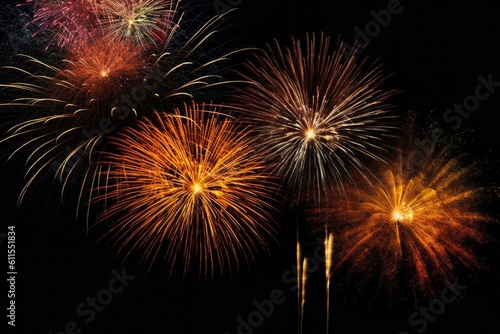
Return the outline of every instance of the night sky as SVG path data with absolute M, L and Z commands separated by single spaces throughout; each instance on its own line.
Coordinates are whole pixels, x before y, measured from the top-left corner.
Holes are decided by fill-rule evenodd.
M 290 210 L 284 210 L 276 243 L 270 240 L 269 252 L 262 251 L 249 267 L 233 273 L 203 280 L 194 274 L 183 275 L 180 269 L 169 277 L 168 267 L 155 266 L 149 273 L 135 258 L 116 258 L 111 247 L 97 242 L 96 235 L 86 235 L 83 222 L 75 220 L 73 194 L 61 205 L 48 179 L 35 187 L 21 207 L 16 210 L 16 200 L 21 184 L 20 162 L 5 165 L 0 176 L 2 193 L 2 233 L 6 233 L 6 225 L 16 225 L 17 272 L 16 291 L 16 328 L 18 333 L 190 333 L 237 334 L 297 333 L 297 298 L 293 280 L 295 257 L 296 220 L 303 219 Z M 322 32 L 351 44 L 364 33 L 368 39 L 364 54 L 382 62 L 384 70 L 392 74 L 386 85 L 401 91 L 394 99 L 397 111 L 403 114 L 409 110 L 426 113 L 442 122 L 444 112 L 474 94 L 482 79 L 491 79 L 491 94 L 466 118 L 462 118 L 461 127 L 472 134 L 463 148 L 473 155 L 488 160 L 493 171 L 486 177 L 493 186 L 500 155 L 497 114 L 500 110 L 500 75 L 498 41 L 500 31 L 497 8 L 489 1 L 466 2 L 405 0 L 332 2 L 324 1 L 298 1 L 222 0 L 213 3 L 227 3 L 238 9 L 224 22 L 231 26 L 220 33 L 219 38 L 244 46 L 261 47 L 275 38 L 287 45 L 292 36 L 302 38 L 309 32 Z M 462 292 L 461 298 L 446 304 L 445 311 L 427 321 L 420 315 L 420 322 L 410 323 L 409 318 L 416 310 L 410 301 L 389 301 L 383 305 L 372 305 L 367 298 L 354 298 L 349 291 L 342 291 L 342 277 L 332 276 L 330 333 L 352 333 L 453 333 L 470 327 L 476 333 L 485 333 L 496 327 L 500 306 L 500 246 L 493 244 L 480 251 L 489 267 L 479 273 L 456 273 Z M 318 264 L 318 270 L 311 272 L 305 308 L 303 334 L 325 333 L 323 268 Z M 107 305 L 91 308 L 89 300 L 99 295 L 110 299 Z M 443 123 L 445 132 L 452 138 L 460 134 L 447 123 Z M 1 22 L 4 46 L 9 28 L 8 22 Z M 381 21 L 390 8 L 393 13 L 382 24 L 374 23 L 378 14 Z M 312 249 L 321 244 L 311 235 L 307 244 Z M 3 51 L 0 61 L 5 64 L 12 59 Z M 435 302 L 431 299 L 418 307 L 429 308 Z M 500 237 L 499 228 L 493 228 L 494 237 Z M 6 242 L 3 238 L 1 244 L 5 254 Z M 500 218 L 493 207 L 486 207 Z M 213 6 L 213 14 L 222 8 Z

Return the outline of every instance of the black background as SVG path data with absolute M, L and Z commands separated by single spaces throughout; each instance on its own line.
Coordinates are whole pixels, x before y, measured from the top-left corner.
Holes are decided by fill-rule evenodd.
M 39 187 L 32 192 L 21 208 L 16 209 L 15 203 L 19 186 L 15 167 L 2 171 L 2 233 L 6 233 L 6 225 L 16 225 L 18 278 L 16 287 L 17 327 L 18 333 L 60 333 L 69 321 L 75 321 L 83 333 L 238 333 L 238 317 L 247 318 L 256 308 L 252 301 L 268 299 L 275 288 L 283 292 L 284 300 L 261 325 L 253 329 L 253 333 L 297 333 L 297 304 L 293 284 L 283 279 L 283 274 L 292 268 L 295 261 L 295 218 L 292 213 L 286 213 L 280 223 L 279 243 L 271 243 L 270 253 L 262 253 L 251 267 L 229 277 L 225 276 L 206 281 L 194 276 L 168 275 L 168 269 L 147 272 L 132 259 L 123 263 L 114 258 L 113 250 L 86 236 L 80 222 L 75 221 L 72 201 L 65 205 L 55 201 L 47 188 Z M 387 71 L 393 74 L 388 84 L 403 91 L 396 100 L 400 112 L 412 109 L 421 112 L 432 112 L 439 118 L 445 110 L 472 94 L 478 83 L 478 76 L 492 75 L 494 81 L 500 81 L 498 41 L 499 32 L 498 13 L 493 2 L 419 1 L 401 1 L 402 10 L 371 39 L 363 52 L 382 61 Z M 303 37 L 306 32 L 323 32 L 335 38 L 339 33 L 346 42 L 354 41 L 357 27 L 364 31 L 366 24 L 374 19 L 370 12 L 385 9 L 390 1 L 348 1 L 339 3 L 330 1 L 277 1 L 244 0 L 231 2 L 238 8 L 227 21 L 232 26 L 220 34 L 220 39 L 235 38 L 242 45 L 261 47 L 273 37 L 286 44 L 291 36 Z M 478 333 L 490 332 L 489 328 L 495 328 L 500 308 L 500 264 L 498 246 L 492 246 L 483 254 L 491 267 L 478 275 L 461 275 L 458 282 L 468 285 L 461 299 L 446 306 L 446 311 L 429 324 L 424 333 L 450 333 L 468 327 Z M 366 300 L 337 298 L 332 294 L 331 333 L 353 333 L 380 332 L 397 334 L 404 330 L 414 334 L 418 328 L 410 325 L 407 318 L 416 310 L 410 303 L 399 302 L 397 307 L 370 306 Z M 475 134 L 467 149 L 479 156 L 487 156 L 493 166 L 497 166 L 499 154 L 497 114 L 500 110 L 500 87 L 463 123 Z M 76 307 L 88 297 L 94 297 L 112 278 L 112 269 L 136 276 L 88 325 L 76 312 Z M 304 334 L 324 333 L 324 291 L 320 269 L 311 275 L 305 311 Z M 332 285 L 341 284 L 342 278 L 333 276 Z M 453 129 L 446 129 L 450 135 L 454 135 Z M 428 307 L 431 300 L 420 306 Z

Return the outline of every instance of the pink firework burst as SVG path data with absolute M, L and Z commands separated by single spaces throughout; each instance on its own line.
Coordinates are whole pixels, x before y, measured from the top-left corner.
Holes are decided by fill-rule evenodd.
M 38 33 L 43 32 L 51 34 L 52 38 L 47 47 L 48 49 L 55 41 L 59 47 L 64 47 L 68 46 L 75 47 L 88 40 L 95 34 L 98 27 L 98 14 L 97 7 L 99 0 L 27 0 L 26 2 L 33 5 L 33 16 L 30 23 L 38 26 Z

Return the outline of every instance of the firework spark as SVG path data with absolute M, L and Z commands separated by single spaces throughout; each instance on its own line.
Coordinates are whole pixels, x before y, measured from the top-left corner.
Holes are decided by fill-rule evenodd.
M 112 205 L 99 216 L 101 224 L 109 219 L 115 219 L 104 236 L 118 246 L 119 252 L 124 252 L 128 255 L 135 250 L 142 251 L 141 259 L 145 262 L 150 261 L 150 266 L 164 251 L 164 257 L 173 264 L 183 261 L 185 273 L 196 262 L 201 275 L 210 276 L 219 265 L 221 272 L 226 265 L 231 269 L 233 262 L 239 267 L 239 261 L 250 262 L 252 255 L 260 246 L 267 244 L 266 238 L 273 235 L 272 215 L 274 199 L 278 193 L 277 187 L 263 171 L 264 167 L 261 157 L 252 147 L 253 141 L 235 121 L 221 116 L 215 108 L 207 105 L 193 104 L 171 114 L 157 114 L 154 120 L 144 119 L 139 121 L 136 128 L 127 128 L 112 142 L 117 150 L 104 156 L 103 163 L 110 165 L 110 170 L 103 175 L 109 182 L 95 201 L 112 201 Z
M 342 187 L 344 177 L 353 171 L 362 172 L 366 170 L 364 159 L 380 160 L 378 153 L 384 152 L 384 137 L 390 134 L 391 130 L 388 99 L 395 94 L 394 90 L 383 91 L 384 76 L 379 65 L 371 64 L 354 53 L 346 58 L 341 42 L 330 54 L 330 38 L 321 34 L 318 38 L 314 35 L 307 35 L 305 51 L 299 39 L 292 39 L 291 48 L 284 48 L 276 41 L 260 54 L 256 54 L 254 60 L 244 63 L 248 74 L 240 71 L 240 75 L 251 84 L 239 90 L 235 98 L 235 104 L 242 112 L 242 117 L 253 126 L 256 134 L 261 139 L 259 148 L 268 155 L 268 161 L 277 166 L 275 171 L 284 177 L 292 192 L 299 193 L 306 189 L 310 190 L 313 200 L 322 196 L 335 184 Z
M 482 265 L 476 249 L 488 239 L 485 229 L 486 223 L 494 220 L 480 211 L 479 204 L 487 189 L 475 186 L 473 181 L 482 171 L 476 164 L 467 164 L 465 158 L 455 154 L 448 146 L 441 151 L 436 152 L 412 174 L 405 173 L 406 162 L 402 154 L 395 160 L 390 168 L 384 168 L 367 187 L 352 188 L 348 190 L 349 199 L 345 202 L 327 201 L 323 209 L 312 212 L 311 220 L 317 219 L 335 225 L 341 245 L 333 269 L 349 281 L 358 282 L 357 287 L 367 288 L 374 296 L 373 289 L 380 289 L 381 295 L 397 298 L 410 293 L 415 301 L 427 300 L 435 295 L 437 289 L 441 288 L 444 280 L 452 281 L 458 270 L 476 270 Z
M 229 43 L 214 39 L 224 28 L 222 22 L 227 16 L 231 15 L 232 11 L 227 11 L 222 14 L 205 17 L 201 20 L 199 16 L 192 13 L 194 9 L 181 7 L 176 11 L 182 14 L 183 24 L 180 28 L 180 18 L 177 25 L 172 30 L 172 37 L 167 39 L 167 43 L 161 46 L 155 57 L 155 67 L 159 68 L 165 75 L 161 83 L 162 91 L 160 98 L 169 106 L 177 107 L 176 103 L 180 97 L 181 101 L 187 98 L 199 101 L 214 101 L 226 95 L 230 84 L 240 81 L 240 80 L 229 79 L 230 73 L 227 61 L 237 54 L 248 50 L 248 48 L 232 47 Z M 171 101 L 175 101 L 173 106 Z

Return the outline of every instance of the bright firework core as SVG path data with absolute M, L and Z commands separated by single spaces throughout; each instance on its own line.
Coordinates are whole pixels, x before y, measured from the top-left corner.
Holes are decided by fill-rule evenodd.
M 305 138 L 306 136 L 307 140 L 311 140 L 315 138 L 316 136 L 316 132 L 314 128 L 308 128 L 305 133 Z
M 411 223 L 413 220 L 413 212 L 411 208 L 403 204 L 399 206 L 398 206 L 392 211 L 391 216 L 391 221 L 395 222 L 404 223 Z
M 103 69 L 102 71 L 101 69 L 100 75 L 101 73 L 101 77 L 107 77 L 109 73 L 109 70 L 107 70 Z
M 192 187 L 192 190 L 194 194 L 200 193 L 202 191 L 202 187 L 200 183 L 194 183 Z

